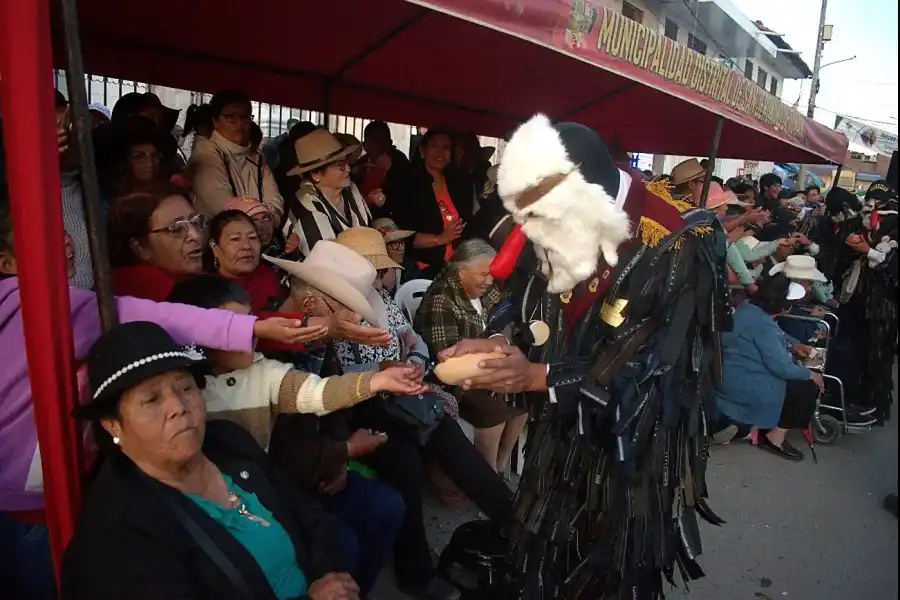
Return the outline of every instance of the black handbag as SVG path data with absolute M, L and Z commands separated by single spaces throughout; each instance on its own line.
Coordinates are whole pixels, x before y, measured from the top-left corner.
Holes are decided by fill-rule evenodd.
M 438 394 L 431 392 L 416 395 L 407 395 L 391 394 L 386 396 L 384 407 L 386 414 L 409 434 L 419 445 L 423 446 L 427 444 L 445 414 L 444 407 L 444 399 Z
M 416 442 L 422 446 L 427 444 L 444 415 L 444 399 L 438 394 L 430 392 L 416 395 L 396 394 L 384 394 L 384 409 L 389 418 L 402 428 Z M 363 363 L 357 344 L 352 344 L 354 356 L 358 363 Z

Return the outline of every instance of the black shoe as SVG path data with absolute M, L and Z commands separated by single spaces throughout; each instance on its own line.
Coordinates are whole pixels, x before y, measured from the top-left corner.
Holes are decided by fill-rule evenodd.
M 804 455 L 787 441 L 785 440 L 780 446 L 775 444 L 769 439 L 767 435 L 760 433 L 760 447 L 780 457 L 793 462 L 800 462 L 804 460 Z
M 458 600 L 461 595 L 458 589 L 441 576 L 437 575 L 424 586 L 420 588 L 412 588 L 400 586 L 401 591 L 406 594 L 424 600 Z
M 889 512 L 896 518 L 898 517 L 898 494 L 889 494 L 885 499 L 883 503 L 884 508 Z

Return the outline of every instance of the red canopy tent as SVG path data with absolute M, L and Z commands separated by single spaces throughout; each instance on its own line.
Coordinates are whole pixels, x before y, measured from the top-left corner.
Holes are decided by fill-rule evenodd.
M 206 91 L 236 86 L 259 100 L 342 114 L 424 125 L 450 124 L 486 135 L 503 136 L 535 112 L 585 123 L 628 150 L 699 156 L 707 154 L 712 130 L 721 133 L 718 156 L 808 163 L 841 162 L 846 154 L 847 138 L 801 116 L 731 70 L 589 0 L 349 0 L 300 4 L 286 0 L 261 0 L 253 4 L 231 0 L 158 0 L 149 4 L 109 0 L 80 0 L 78 6 L 85 69 L 90 72 Z M 50 97 L 51 46 L 49 1 L 2 0 L 0 15 L 0 53 L 6 145 L 10 192 L 12 199 L 28 357 L 44 470 L 52 550 L 57 561 L 71 534 L 79 503 L 75 432 L 68 413 L 74 402 L 74 369 L 59 207 L 59 185 Z M 70 35 L 66 52 L 60 27 L 55 33 L 57 65 L 82 74 L 71 62 L 78 46 Z M 89 138 L 83 96 L 78 96 L 79 138 Z M 71 10 L 74 0 L 61 0 Z
M 249 91 L 254 99 L 339 114 L 430 126 L 446 124 L 501 138 L 536 112 L 583 122 L 630 151 L 705 156 L 717 115 L 726 118 L 718 156 L 805 163 L 842 162 L 848 145 L 845 137 L 801 115 L 739 74 L 607 9 L 594 9 L 592 0 L 398 0 L 298 3 L 285 0 L 264 0 L 251 4 L 237 0 L 161 0 L 144 4 L 113 0 L 79 0 L 86 71 L 209 92 L 230 86 Z

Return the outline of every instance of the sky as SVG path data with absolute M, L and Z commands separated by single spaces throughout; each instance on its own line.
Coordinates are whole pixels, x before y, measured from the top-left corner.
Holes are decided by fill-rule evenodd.
M 821 70 L 821 85 L 817 100 L 816 120 L 830 127 L 834 127 L 835 111 L 850 117 L 860 117 L 885 130 L 897 132 L 898 104 L 898 0 L 828 0 L 826 22 L 834 27 L 833 39 L 825 44 L 821 64 L 857 56 L 854 60 L 825 67 Z M 760 20 L 770 29 L 783 34 L 786 42 L 801 52 L 800 56 L 812 69 L 822 0 L 730 0 L 733 4 L 752 21 Z M 786 81 L 782 98 L 791 105 L 800 97 L 800 106 L 805 113 L 812 81 Z

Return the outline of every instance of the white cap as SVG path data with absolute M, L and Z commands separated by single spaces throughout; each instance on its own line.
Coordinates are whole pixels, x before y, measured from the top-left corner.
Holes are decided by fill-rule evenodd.
M 89 105 L 89 111 L 93 112 L 97 112 L 105 116 L 109 120 L 111 120 L 112 112 L 108 107 L 101 103 L 97 102 Z
M 787 299 L 792 301 L 801 299 L 806 296 L 806 292 L 804 288 L 799 283 L 791 282 L 788 289 L 787 294 Z

